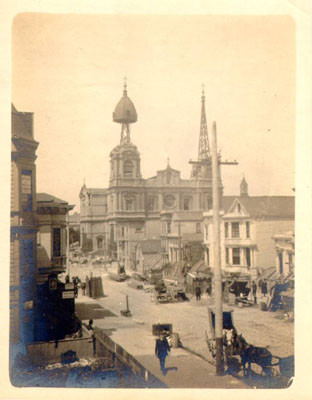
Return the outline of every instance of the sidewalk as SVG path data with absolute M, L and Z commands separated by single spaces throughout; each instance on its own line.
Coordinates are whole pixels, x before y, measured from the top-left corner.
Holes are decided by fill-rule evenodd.
M 134 357 L 150 372 L 170 388 L 250 388 L 246 384 L 229 375 L 221 376 L 215 376 L 215 366 L 197 356 L 182 348 L 172 348 L 170 355 L 166 358 L 166 364 L 167 374 L 164 376 L 161 372 L 158 359 L 154 354 L 155 344 L 155 339 L 150 330 L 146 329 L 141 322 L 132 317 L 129 318 L 118 315 L 116 310 L 103 307 L 99 301 L 91 299 L 87 297 L 80 297 L 76 300 L 78 317 L 85 317 L 87 313 L 80 311 L 84 308 L 88 307 L 88 318 L 94 318 L 94 326 L 103 329 L 105 333 L 109 335 L 111 339 L 122 347 L 130 354 Z M 108 317 L 95 319 L 101 310 Z

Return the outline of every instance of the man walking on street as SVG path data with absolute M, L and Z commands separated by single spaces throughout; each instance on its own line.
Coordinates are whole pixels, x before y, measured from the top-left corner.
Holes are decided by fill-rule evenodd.
M 165 331 L 160 333 L 160 338 L 156 340 L 155 351 L 155 355 L 159 358 L 160 364 L 160 368 L 164 376 L 165 374 L 166 376 L 165 361 L 166 357 L 170 351 L 170 347 L 165 335 Z
M 197 286 L 195 289 L 196 300 L 199 301 L 201 298 L 201 290 L 200 286 Z

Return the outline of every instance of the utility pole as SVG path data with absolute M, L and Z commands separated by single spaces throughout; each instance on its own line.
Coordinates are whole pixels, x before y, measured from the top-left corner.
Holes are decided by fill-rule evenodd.
M 182 274 L 182 245 L 181 228 L 181 224 L 179 221 L 178 227 L 179 243 L 179 264 L 180 274 Z
M 223 164 L 228 165 L 236 165 L 238 164 L 236 160 L 231 162 L 227 161 L 223 162 L 219 159 L 217 148 L 217 141 L 216 122 L 213 122 L 212 131 L 212 166 L 213 188 L 213 219 L 214 241 L 214 277 L 215 299 L 215 325 L 216 347 L 216 375 L 224 375 L 223 344 L 223 302 L 222 283 L 221 266 L 220 243 L 220 207 L 219 184 L 220 180 L 219 173 L 219 165 Z
M 214 242 L 214 279 L 215 301 L 215 324 L 216 346 L 216 374 L 220 376 L 224 374 L 223 351 L 223 319 L 222 296 L 221 260 L 220 253 L 220 217 L 219 212 L 220 208 L 219 201 L 219 164 L 217 148 L 216 122 L 213 122 L 212 131 L 212 166 L 213 188 L 213 220 Z
M 69 227 L 69 210 L 67 210 L 66 219 L 66 263 L 67 275 L 70 276 L 70 264 L 69 260 L 70 250 L 70 243 L 69 232 L 70 234 Z

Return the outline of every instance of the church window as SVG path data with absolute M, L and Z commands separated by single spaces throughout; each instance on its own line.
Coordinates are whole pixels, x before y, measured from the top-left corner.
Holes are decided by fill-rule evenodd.
M 129 211 L 133 210 L 133 199 L 126 199 L 126 210 Z
M 241 206 L 238 202 L 237 207 L 237 212 L 240 213 L 241 213 Z
M 200 223 L 196 223 L 196 233 L 201 233 L 201 224 Z
M 152 211 L 156 209 L 156 199 L 155 197 L 151 197 L 149 198 L 148 199 L 148 210 Z
M 133 164 L 131 160 L 126 160 L 124 163 L 124 175 L 127 176 L 132 176 L 133 172 Z
M 169 194 L 165 196 L 164 201 L 166 207 L 170 208 L 174 206 L 175 204 L 175 197 L 176 196 Z
M 184 198 L 183 203 L 183 209 L 186 210 L 190 210 L 191 208 L 191 198 L 187 197 L 189 198 Z
M 171 222 L 167 222 L 167 233 L 170 234 L 171 232 Z
M 207 208 L 208 210 L 212 209 L 213 205 L 212 198 L 213 197 L 207 196 Z
M 98 249 L 102 249 L 103 247 L 103 239 L 101 238 L 97 238 L 97 245 Z

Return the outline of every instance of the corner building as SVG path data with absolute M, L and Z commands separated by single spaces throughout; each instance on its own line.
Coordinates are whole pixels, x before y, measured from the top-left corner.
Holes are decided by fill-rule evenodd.
M 110 174 L 109 187 L 105 189 L 89 188 L 84 184 L 80 192 L 80 219 L 82 247 L 88 250 L 94 250 L 101 249 L 112 258 L 124 262 L 126 268 L 135 269 L 137 264 L 136 255 L 137 246 L 144 240 L 156 240 L 160 244 L 160 239 L 170 228 L 163 215 L 173 214 L 178 211 L 191 212 L 208 210 L 212 208 L 212 176 L 210 151 L 203 158 L 201 139 L 199 145 L 199 160 L 192 162 L 191 179 L 182 179 L 179 171 L 170 167 L 169 160 L 165 169 L 158 170 L 155 176 L 146 179 L 142 178 L 140 153 L 135 145 L 131 142 L 130 133 L 130 126 L 137 121 L 137 113 L 133 103 L 127 94 L 127 88 L 125 83 L 123 94 L 113 113 L 113 121 L 121 125 L 121 136 L 120 143 L 110 152 Z M 202 224 L 202 213 L 197 213 L 199 221 L 191 219 L 187 226 L 182 226 L 182 230 L 198 232 L 198 224 Z M 201 128 L 206 121 L 205 110 L 205 97 L 203 93 L 202 100 Z M 224 189 L 220 180 L 220 197 Z M 166 248 L 159 248 L 159 252 L 167 252 Z

